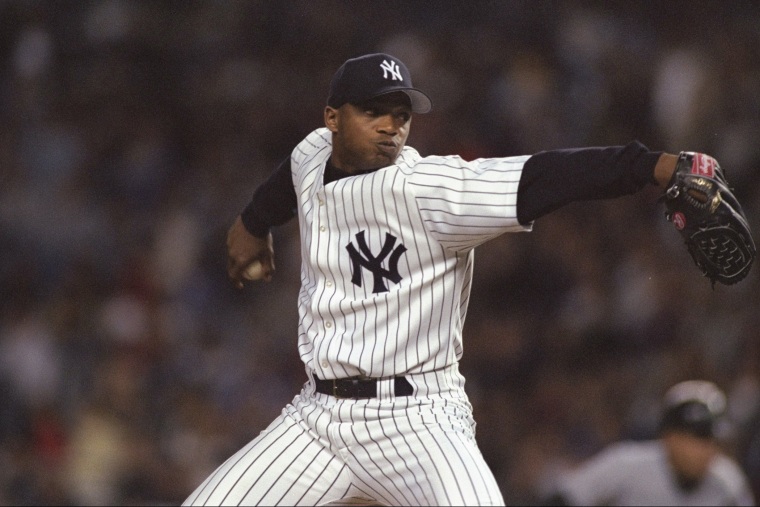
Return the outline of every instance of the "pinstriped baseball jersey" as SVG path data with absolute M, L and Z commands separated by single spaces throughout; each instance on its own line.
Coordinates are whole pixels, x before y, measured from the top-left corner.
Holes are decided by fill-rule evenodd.
M 462 353 L 462 332 L 471 286 L 474 247 L 504 232 L 531 229 L 518 224 L 516 206 L 518 185 L 527 157 L 465 161 L 456 156 L 422 158 L 413 148 L 405 147 L 393 166 L 324 184 L 326 167 L 332 151 L 332 134 L 326 129 L 317 129 L 292 152 L 290 164 L 300 222 L 302 259 L 299 337 L 299 350 L 310 378 L 303 389 L 268 428 L 219 467 L 188 498 L 184 505 L 279 505 L 370 502 L 391 505 L 504 505 L 498 485 L 475 441 L 475 425 L 457 362 Z M 361 376 L 377 378 L 376 395 L 366 399 L 343 399 L 317 391 L 313 372 L 320 380 Z M 395 375 L 402 375 L 410 390 L 406 394 L 397 392 Z
M 517 190 L 526 157 L 479 159 L 469 162 L 457 156 L 434 156 L 423 158 L 412 147 L 405 147 L 394 165 L 373 172 L 323 184 L 325 167 L 331 153 L 331 132 L 323 127 L 310 134 L 296 147 L 291 156 L 292 177 L 298 201 L 302 255 L 301 289 L 298 300 L 300 320 L 298 349 L 306 366 L 323 379 L 359 376 L 380 377 L 436 370 L 459 360 L 462 353 L 462 328 L 465 320 L 472 277 L 474 247 L 505 232 L 530 230 L 516 221 Z
M 298 348 L 309 378 L 301 391 L 270 426 L 216 469 L 187 499 L 185 505 L 280 505 L 372 502 L 390 505 L 504 505 L 497 482 L 476 444 L 474 420 L 458 364 L 462 354 L 462 335 L 471 289 L 475 247 L 503 233 L 529 230 L 535 219 L 573 200 L 618 196 L 639 189 L 650 181 L 657 156 L 636 142 L 626 147 L 545 152 L 523 157 L 464 160 L 457 156 L 421 156 L 409 146 L 396 153 L 408 133 L 408 110 L 419 114 L 430 110 L 430 98 L 414 88 L 405 65 L 389 55 L 375 54 L 348 60 L 333 77 L 328 104 L 334 111 L 349 103 L 344 116 L 325 109 L 326 126 L 309 134 L 256 192 L 232 229 L 233 246 L 242 241 L 246 255 L 234 255 L 228 243 L 230 277 L 239 282 L 237 268 L 261 254 L 271 227 L 284 223 L 298 213 L 302 255 Z M 358 103 L 368 107 L 361 119 L 352 114 Z M 365 167 L 373 170 L 356 175 L 345 171 Z M 392 159 L 393 164 L 378 169 L 377 161 Z M 559 167 L 572 177 L 556 178 Z M 364 150 L 369 143 L 376 152 L 370 157 Z M 333 139 L 341 140 L 333 154 Z M 520 220 L 516 206 L 520 190 Z

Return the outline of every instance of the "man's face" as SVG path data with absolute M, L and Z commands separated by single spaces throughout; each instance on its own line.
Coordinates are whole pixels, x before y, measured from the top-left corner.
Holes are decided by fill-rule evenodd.
M 685 486 L 698 484 L 704 477 L 714 456 L 718 453 L 718 445 L 712 440 L 698 437 L 682 432 L 673 431 L 664 434 L 663 441 L 667 450 L 672 465 L 677 475 Z
M 411 121 L 411 109 L 409 99 L 403 92 L 396 92 L 373 98 L 359 104 L 345 104 L 337 109 L 326 107 L 325 112 L 325 124 L 333 134 L 333 146 L 332 163 L 337 167 L 347 172 L 356 173 L 377 169 L 394 164 L 408 138 Z

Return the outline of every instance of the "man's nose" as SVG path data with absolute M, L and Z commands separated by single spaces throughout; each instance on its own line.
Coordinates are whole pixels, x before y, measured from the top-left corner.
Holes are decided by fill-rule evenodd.
M 392 135 L 396 133 L 398 129 L 398 126 L 394 115 L 388 114 L 382 116 L 378 118 L 378 124 L 377 128 L 379 132 Z

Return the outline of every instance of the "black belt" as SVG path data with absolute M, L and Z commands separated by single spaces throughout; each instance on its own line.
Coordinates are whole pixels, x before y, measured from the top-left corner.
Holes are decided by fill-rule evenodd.
M 316 388 L 316 392 L 333 396 L 337 398 L 348 399 L 377 398 L 377 382 L 383 379 L 369 378 L 365 379 L 361 378 L 352 378 L 323 380 L 313 376 Z M 408 396 L 413 394 L 413 388 L 409 381 L 403 376 L 393 377 L 395 396 Z

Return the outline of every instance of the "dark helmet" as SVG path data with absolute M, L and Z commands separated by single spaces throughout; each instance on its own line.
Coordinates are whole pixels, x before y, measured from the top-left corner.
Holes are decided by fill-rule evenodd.
M 682 431 L 703 438 L 715 438 L 717 421 L 722 417 L 726 409 L 727 402 L 725 394 L 712 382 L 696 380 L 692 380 L 679 383 L 669 389 L 663 399 L 663 409 L 660 427 L 661 431 Z

